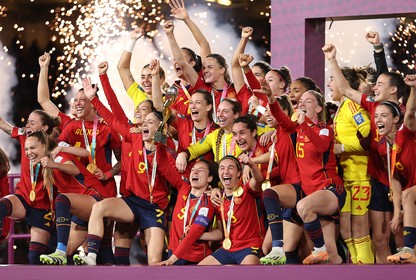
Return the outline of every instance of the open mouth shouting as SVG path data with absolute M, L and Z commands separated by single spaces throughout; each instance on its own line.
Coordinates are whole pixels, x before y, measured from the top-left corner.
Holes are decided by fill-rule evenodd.
M 385 127 L 384 123 L 377 123 L 377 127 L 379 132 L 379 134 L 384 135 L 385 133 Z
M 240 141 L 236 141 L 236 142 L 242 151 L 244 151 L 248 150 L 248 144 L 246 140 L 238 140 Z

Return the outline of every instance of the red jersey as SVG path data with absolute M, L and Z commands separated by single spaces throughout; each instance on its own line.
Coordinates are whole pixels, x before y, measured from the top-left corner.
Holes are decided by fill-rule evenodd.
M 416 134 L 414 131 L 410 131 L 407 127 L 403 125 L 399 130 L 396 135 L 397 154 L 395 168 L 402 176 L 406 180 L 405 189 L 412 187 L 416 185 L 416 162 L 414 158 L 416 154 Z
M 265 107 L 267 106 L 268 102 L 266 95 L 262 94 L 253 94 L 253 93 L 249 87 L 245 84 L 244 85 L 237 94 L 238 101 L 241 103 L 242 107 L 242 115 L 248 114 L 252 114 L 253 113 L 250 107 L 249 103 L 249 99 L 254 95 L 258 98 L 259 102 L 259 104 Z M 258 111 L 256 115 L 260 119 L 261 115 Z
M 275 162 L 277 162 L 277 167 L 272 171 L 272 175 L 278 175 L 280 179 L 279 184 L 296 184 L 301 182 L 301 179 L 298 166 L 295 155 L 291 136 L 287 133 L 279 126 L 277 129 L 277 140 L 275 144 Z
M 93 98 L 91 101 L 92 105 L 100 112 L 105 112 L 107 122 L 123 137 L 123 141 L 130 143 L 132 147 L 130 164 L 129 164 L 127 172 L 125 196 L 135 195 L 150 202 L 150 191 L 149 187 L 151 180 L 155 152 L 147 151 L 144 147 L 142 136 L 142 134 L 133 134 L 129 132 L 130 127 L 128 124 L 120 122 L 115 116 L 108 111 L 98 98 Z M 165 209 L 169 201 L 168 195 L 171 193 L 165 177 L 158 174 L 156 174 L 152 194 L 153 198 L 152 202 L 158 205 L 161 210 Z M 168 158 L 157 155 L 157 164 L 164 160 L 171 166 L 175 166 L 175 153 L 171 149 Z M 147 162 L 147 171 L 146 168 L 146 160 Z
M 225 94 L 223 93 L 224 89 L 216 89 L 210 84 L 205 83 L 205 82 L 201 76 L 197 79 L 197 81 L 194 87 L 196 89 L 202 89 L 206 90 L 212 94 L 210 95 L 214 95 L 215 98 L 214 102 L 215 106 L 213 106 L 214 108 L 213 109 L 215 113 L 221 100 L 222 96 L 236 100 L 237 100 L 237 94 L 232 84 L 227 86 Z
M 372 97 L 362 93 L 361 100 L 361 107 L 368 111 L 371 115 L 370 122 L 371 120 L 370 145 L 369 155 L 368 168 L 368 173 L 370 174 L 380 182 L 387 186 L 389 185 L 388 174 L 386 170 L 384 165 L 383 160 L 378 152 L 379 145 L 380 139 L 375 121 L 375 109 L 379 104 L 378 102 L 374 102 Z M 405 107 L 400 105 L 402 112 L 405 112 Z
M 178 197 L 173 211 L 172 220 L 172 224 L 170 229 L 169 248 L 176 257 L 193 262 L 199 262 L 212 252 L 207 241 L 198 240 L 203 233 L 211 226 L 213 220 L 215 209 L 206 193 L 200 197 L 196 197 L 190 193 L 191 189 L 189 182 L 185 181 L 186 179 L 173 168 L 164 162 L 160 162 L 160 168 L 161 172 L 178 191 Z M 158 146 L 158 152 L 164 157 L 166 157 L 166 148 L 163 146 Z M 184 224 L 186 221 L 186 234 L 184 236 Z
M 416 161 L 413 159 L 416 154 L 416 133 L 409 130 L 406 126 L 402 125 L 398 132 L 396 134 L 394 148 L 396 152 L 395 172 L 399 173 L 403 189 L 407 189 L 416 185 Z M 380 143 L 378 151 L 384 160 L 385 166 L 387 171 L 387 146 L 386 137 L 383 137 L 380 139 Z M 393 152 L 391 148 L 389 153 L 391 160 Z
M 115 93 L 110 84 L 107 74 L 102 74 L 98 77 L 100 77 L 101 84 L 109 105 L 113 114 L 117 116 L 120 122 L 130 123 L 122 107 L 119 102 Z M 119 188 L 120 194 L 124 194 L 125 190 L 125 181 L 127 177 L 127 174 L 131 158 L 131 144 L 122 140 L 121 147 L 121 171 L 120 190 Z M 102 118 L 108 123 L 107 118 L 107 114 L 106 114 L 100 110 L 99 113 Z
M 178 134 L 178 153 L 184 151 L 192 144 L 198 142 L 202 143 L 207 135 L 217 129 L 219 127 L 214 123 L 208 124 L 206 128 L 202 131 L 194 128 L 194 124 L 190 117 L 185 116 L 178 114 L 172 126 L 176 127 Z M 183 175 L 187 177 L 190 173 L 190 171 L 195 163 L 197 159 L 188 162 L 188 163 Z M 209 161 L 214 161 L 214 155 L 211 150 L 200 157 Z
M 95 163 L 104 173 L 108 171 L 112 168 L 112 150 L 121 148 L 121 142 L 117 133 L 108 125 L 99 121 L 98 123 L 96 134 Z M 59 140 L 66 142 L 73 146 L 86 148 L 86 144 L 84 139 L 84 135 L 82 126 L 83 120 L 72 120 L 64 129 L 59 137 Z M 103 181 L 103 185 L 107 188 L 108 192 L 112 196 L 117 196 L 116 184 L 114 178 Z M 94 123 L 93 121 L 86 121 L 84 123 L 90 148 L 92 145 L 93 129 Z M 81 162 L 86 166 L 89 164 L 88 159 L 82 157 Z
M 64 129 L 67 124 L 73 120 L 72 118 L 65 114 L 60 111 L 59 110 L 58 116 L 60 119 L 61 120 L 59 128 L 62 131 Z
M 189 103 L 190 101 L 184 90 L 180 83 L 181 83 L 180 79 L 179 81 L 175 81 L 175 82 L 172 86 L 176 87 L 178 91 L 178 95 L 175 101 L 170 107 L 170 108 L 174 110 L 179 114 L 180 114 L 184 116 L 190 116 Z M 185 88 L 190 96 L 194 92 L 194 88 L 190 85 L 189 84 L 185 86 Z
M 80 172 L 77 176 L 73 176 L 60 171 L 56 169 L 53 169 L 54 173 L 55 185 L 57 186 L 59 193 L 76 193 L 80 194 L 93 195 L 104 198 L 111 197 L 111 191 L 110 193 L 96 177 L 88 171 L 84 165 L 74 156 L 66 153 L 59 152 L 53 161 L 63 164 L 70 161 L 76 165 Z
M 243 193 L 240 197 L 225 197 L 223 205 L 224 207 L 225 224 L 227 224 L 228 215 L 232 200 L 234 204 L 232 214 L 230 232 L 230 238 L 232 245 L 228 251 L 233 252 L 246 248 L 252 247 L 257 248 L 261 248 L 265 231 L 263 221 L 259 218 L 256 198 L 260 197 L 261 192 L 255 192 L 250 188 L 249 183 L 242 185 Z M 218 222 L 222 221 L 221 215 L 217 215 Z M 216 212 L 220 213 L 219 208 Z
M 34 177 L 37 177 L 35 189 L 34 190 L 36 194 L 35 200 L 33 202 L 29 200 L 29 195 L 32 189 L 31 175 L 30 170 L 30 163 L 29 159 L 25 156 L 25 141 L 27 137 L 23 130 L 13 126 L 11 136 L 14 138 L 19 140 L 21 149 L 21 176 L 20 180 L 17 184 L 15 190 L 15 194 L 22 196 L 29 206 L 39 209 L 51 209 L 51 203 L 47 191 L 43 184 L 42 167 L 40 166 L 37 173 L 34 166 L 33 171 Z
M 334 183 L 337 193 L 343 193 L 343 182 L 337 173 L 337 166 L 335 156 L 333 152 L 334 136 L 333 129 L 322 122 L 315 124 L 311 124 L 306 121 L 299 125 L 297 122 L 292 122 L 282 110 L 277 102 L 270 104 L 271 112 L 278 122 L 282 129 L 289 133 L 297 132 L 296 147 L 296 156 L 301 178 L 302 188 L 307 195 L 324 188 Z

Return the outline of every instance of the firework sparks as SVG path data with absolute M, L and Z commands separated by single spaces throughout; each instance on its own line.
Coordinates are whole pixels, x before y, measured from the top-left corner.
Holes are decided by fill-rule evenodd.
M 113 0 L 97 0 L 86 4 L 81 4 L 75 1 L 72 7 L 68 8 L 57 8 L 50 11 L 55 14 L 55 19 L 50 25 L 51 30 L 57 33 L 51 40 L 60 43 L 63 47 L 63 55 L 58 57 L 58 71 L 60 72 L 54 86 L 54 97 L 67 94 L 67 90 L 77 83 L 80 78 L 84 78 L 86 73 L 90 72 L 90 65 L 97 56 L 97 50 L 102 46 L 108 46 L 113 44 L 119 36 L 124 34 L 127 29 L 131 29 L 135 26 L 140 26 L 145 29 L 147 36 L 151 38 L 155 36 L 159 22 L 163 19 L 162 8 L 163 0 L 154 1 L 150 0 L 145 2 L 134 0 L 117 1 Z

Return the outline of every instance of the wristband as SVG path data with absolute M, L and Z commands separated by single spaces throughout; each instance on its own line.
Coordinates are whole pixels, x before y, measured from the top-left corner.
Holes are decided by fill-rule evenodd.
M 134 49 L 136 42 L 136 40 L 132 39 L 130 39 L 128 43 L 127 43 L 125 47 L 125 51 L 132 53 Z
M 257 106 L 256 110 L 262 114 L 263 116 L 266 111 L 266 108 L 264 106 L 260 105 L 258 106 Z
M 384 48 L 383 44 L 381 43 L 377 45 L 373 45 L 374 50 L 380 50 Z

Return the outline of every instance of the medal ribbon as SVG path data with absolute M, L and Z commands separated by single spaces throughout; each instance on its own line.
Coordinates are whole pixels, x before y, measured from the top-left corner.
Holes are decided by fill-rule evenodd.
M 188 91 L 185 86 L 181 83 L 180 85 L 185 94 L 189 101 L 191 99 L 190 95 Z
M 229 84 L 225 83 L 221 96 L 220 102 L 225 98 L 227 94 L 228 85 Z
M 236 137 L 232 136 L 232 140 L 230 144 L 230 149 L 228 153 L 227 152 L 226 134 L 225 132 L 222 137 L 222 153 L 223 153 L 222 157 L 225 157 L 227 155 L 232 155 L 234 152 L 236 144 L 235 138 Z M 217 159 L 220 160 L 220 159 L 221 158 Z
M 33 168 L 33 164 L 31 160 L 30 162 L 30 175 L 31 179 L 32 191 L 36 192 L 35 191 L 35 190 L 37 183 L 38 176 L 41 164 L 40 163 L 40 162 L 36 164 L 36 171 L 34 172 Z
M 275 143 L 274 141 L 271 147 L 269 159 L 267 171 L 266 175 L 266 179 L 264 180 L 270 180 L 270 175 L 272 171 L 274 157 L 275 151 Z
M 203 138 L 205 138 L 209 133 L 211 126 L 212 125 L 210 121 L 208 121 L 208 122 L 205 129 Z M 197 141 L 196 134 L 196 130 L 195 126 L 193 126 L 192 131 L 192 144 L 195 144 Z
M 185 208 L 184 218 L 183 229 L 183 234 L 185 235 L 187 224 L 188 213 L 190 204 L 190 200 L 191 194 L 189 194 L 187 200 Z M 194 207 L 189 221 L 189 225 L 193 224 L 192 223 L 192 221 L 199 206 L 202 199 L 202 194 L 198 201 Z
M 224 232 L 225 240 L 227 237 L 228 239 L 230 235 L 231 223 L 233 214 L 234 202 L 234 195 L 231 200 L 231 202 L 228 214 L 227 220 L 227 224 L 225 224 L 225 217 L 224 203 L 221 204 L 221 208 L 220 208 L 222 220 L 223 222 Z M 223 202 L 225 198 L 225 190 L 223 193 Z
M 388 176 L 390 188 L 389 192 L 390 198 L 391 196 L 390 200 L 392 200 L 392 179 L 394 174 L 394 170 L 396 162 L 397 148 L 396 144 L 393 144 L 392 148 L 391 159 L 390 156 L 390 143 L 389 143 L 386 138 L 386 144 L 387 160 Z
M 148 187 L 150 195 L 150 203 L 153 203 L 153 190 L 155 182 L 156 173 L 157 165 L 157 160 L 156 158 L 157 154 L 157 150 L 155 150 L 154 155 L 153 162 L 151 178 L 149 175 L 149 170 L 148 166 L 147 153 L 145 148 L 143 145 L 143 151 L 145 166 L 147 176 L 148 180 Z
M 216 123 L 218 123 L 217 116 L 216 110 L 217 111 L 215 96 L 215 91 L 213 87 L 211 90 L 211 95 L 213 103 L 213 115 L 212 113 L 213 121 Z
M 82 121 L 82 125 L 84 140 L 86 149 L 90 152 L 89 161 L 89 163 L 95 163 L 95 157 L 96 141 L 98 122 L 98 116 L 95 116 L 93 128 L 92 142 L 90 147 L 89 141 L 87 136 L 87 132 L 85 126 L 84 121 Z
M 180 84 L 180 85 L 183 91 L 188 99 L 189 100 L 191 99 L 190 95 L 186 87 L 181 83 Z M 190 114 L 190 108 L 188 103 L 188 106 L 187 113 Z

